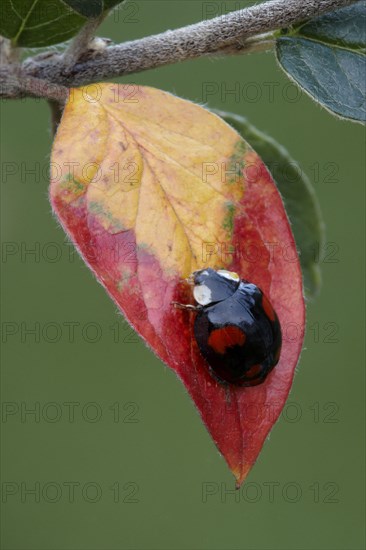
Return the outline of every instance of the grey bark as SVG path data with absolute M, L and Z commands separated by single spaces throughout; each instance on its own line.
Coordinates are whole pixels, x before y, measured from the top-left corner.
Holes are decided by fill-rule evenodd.
M 31 77 L 53 85 L 74 87 L 170 64 L 207 55 L 230 54 L 246 50 L 246 41 L 256 35 L 279 29 L 355 3 L 355 0 L 272 0 L 176 30 L 169 30 L 163 33 L 109 47 L 99 53 L 87 52 L 70 67 L 70 58 L 63 55 L 43 55 L 33 58 L 28 58 L 18 70 L 16 75 L 9 66 L 0 68 L 0 97 L 19 97 L 23 95 L 35 95 L 22 88 L 22 80 Z M 42 97 L 56 98 L 54 89 L 48 97 L 44 85 Z M 61 97 L 65 92 L 65 88 L 60 88 Z M 252 49 L 248 40 L 248 50 Z

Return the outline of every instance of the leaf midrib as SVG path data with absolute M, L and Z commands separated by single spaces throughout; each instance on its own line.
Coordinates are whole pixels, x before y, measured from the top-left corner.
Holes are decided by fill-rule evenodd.
M 335 48 L 347 51 L 356 55 L 366 56 L 366 49 L 358 49 L 350 47 L 343 46 L 336 42 L 326 42 L 320 39 L 315 38 L 307 35 L 296 32 L 296 33 L 284 35 L 280 35 L 279 38 L 288 38 L 293 39 L 299 38 L 307 40 L 316 43 L 320 44 L 329 48 Z
M 175 158 L 170 155 L 165 151 L 161 150 L 158 146 L 145 139 L 146 143 L 148 143 L 152 148 L 150 151 L 140 143 L 136 141 L 136 137 L 134 133 L 130 128 L 128 124 L 126 125 L 123 121 L 119 120 L 115 114 L 110 110 L 103 106 L 107 114 L 112 117 L 132 136 L 134 140 L 137 144 L 140 149 L 144 149 L 148 151 L 152 154 L 154 154 L 153 148 L 158 150 L 161 154 L 169 159 L 173 163 L 180 166 L 184 170 L 191 174 L 195 178 L 199 179 L 199 177 L 186 166 L 182 164 Z M 231 200 L 231 196 L 227 196 L 222 192 L 215 188 L 207 181 L 207 185 L 217 193 L 223 196 L 227 200 Z M 179 133 L 174 132 L 175 134 L 180 135 Z M 139 119 L 141 117 L 135 117 Z M 163 128 L 160 124 L 159 126 Z M 214 151 L 216 149 L 212 148 Z
M 17 41 L 19 37 L 23 31 L 30 16 L 39 0 L 34 0 L 33 4 L 32 5 L 24 19 L 23 18 L 19 28 L 19 29 L 16 35 L 12 40 L 13 45 L 16 45 Z
M 12 43 L 15 47 L 20 36 L 25 29 L 28 21 L 36 6 L 39 0 L 34 0 L 34 1 L 23 20 L 20 15 L 21 23 L 17 33 L 12 40 Z M 53 19 L 32 27 L 28 27 L 29 30 L 33 30 L 47 25 L 65 17 L 68 17 L 72 11 L 73 12 L 85 20 L 88 19 L 76 10 L 74 10 L 67 4 L 63 0 L 59 0 L 60 4 L 64 6 L 71 12 L 67 13 L 67 12 L 55 19 Z M 64 32 L 58 34 L 63 36 Z M 77 30 L 79 29 L 79 26 L 74 29 Z M 14 6 L 13 9 L 15 11 Z

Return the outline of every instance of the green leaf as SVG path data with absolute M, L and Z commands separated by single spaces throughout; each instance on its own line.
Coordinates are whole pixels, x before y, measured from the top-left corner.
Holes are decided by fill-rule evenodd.
M 305 23 L 290 30 L 284 30 L 276 42 L 276 51 L 278 61 L 289 77 L 293 79 L 313 98 L 330 111 L 342 117 L 355 121 L 366 121 L 365 88 L 366 56 L 366 1 L 360 1 L 348 7 L 340 9 Z
M 122 2 L 124 0 L 103 0 L 104 6 L 104 10 L 109 10 L 114 7 L 118 4 Z
M 103 9 L 103 0 L 94 0 L 90 1 L 80 0 L 65 0 L 63 1 L 75 11 L 84 16 L 88 18 L 98 17 L 102 13 Z
M 73 37 L 88 20 L 97 16 L 121 2 L 121 0 L 52 0 L 52 3 L 48 0 L 1 0 L 0 9 L 0 34 L 12 40 L 13 46 L 34 47 L 42 47 L 62 42 Z
M 64 0 L 71 8 L 88 18 L 93 17 L 97 17 L 103 12 L 112 8 L 124 0 L 68 0 Z
M 288 217 L 291 223 L 293 232 L 300 257 L 306 297 L 312 300 L 317 294 L 321 284 L 321 274 L 316 252 L 322 247 L 324 240 L 324 227 L 318 202 L 314 191 L 309 179 L 290 156 L 286 149 L 277 143 L 270 137 L 255 128 L 242 116 L 214 109 L 212 110 L 240 133 L 249 143 L 262 159 L 271 173 L 283 200 Z
M 366 18 L 365 1 L 360 1 L 348 7 L 337 10 L 329 14 L 314 19 L 304 24 L 299 27 L 302 35 L 341 46 L 362 50 L 365 54 L 366 30 Z

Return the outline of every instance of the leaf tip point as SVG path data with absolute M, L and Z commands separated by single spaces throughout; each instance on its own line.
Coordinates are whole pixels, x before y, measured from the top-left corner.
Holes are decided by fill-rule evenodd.
M 235 484 L 235 489 L 238 490 L 240 489 L 243 483 L 246 479 L 253 465 L 248 463 L 243 463 L 239 468 L 232 470 L 233 473 L 236 479 Z

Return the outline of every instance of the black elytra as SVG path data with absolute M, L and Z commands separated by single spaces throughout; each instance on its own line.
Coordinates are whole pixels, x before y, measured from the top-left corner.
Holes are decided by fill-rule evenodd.
M 258 286 L 241 278 L 235 273 L 224 270 L 215 270 L 208 268 L 193 273 L 190 279 L 194 282 L 193 294 L 198 304 L 196 308 L 197 313 L 194 323 L 194 334 L 201 354 L 206 361 L 211 375 L 221 383 L 242 386 L 253 386 L 263 383 L 267 376 L 278 363 L 281 351 L 282 338 L 279 320 L 270 302 Z

